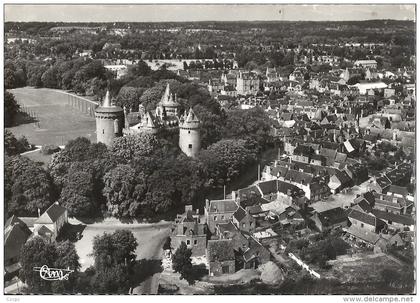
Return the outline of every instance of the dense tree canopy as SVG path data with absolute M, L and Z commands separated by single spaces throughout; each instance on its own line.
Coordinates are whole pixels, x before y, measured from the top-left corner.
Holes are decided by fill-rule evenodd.
M 17 102 L 13 94 L 5 90 L 4 95 L 4 119 L 5 125 L 6 127 L 11 126 L 13 126 L 16 120 L 16 117 L 19 111 L 20 107 Z
M 200 152 L 199 158 L 203 163 L 207 170 L 209 184 L 214 185 L 223 185 L 228 183 L 237 177 L 251 164 L 257 160 L 257 149 L 255 144 L 246 140 L 224 139 L 209 146 L 207 149 Z
M 4 145 L 5 151 L 8 156 L 11 156 L 19 154 L 27 151 L 31 149 L 32 148 L 28 141 L 27 141 L 26 137 L 22 136 L 22 137 L 18 139 L 14 136 L 12 132 L 5 130 L 4 137 Z
M 6 157 L 5 162 L 5 201 L 5 205 L 8 216 L 12 214 L 23 216 L 34 216 L 38 215 L 38 209 L 42 212 L 46 210 L 51 204 L 55 197 L 54 187 L 51 179 L 48 173 L 38 164 L 24 156 L 15 156 L 11 157 Z
M 27 241 L 21 250 L 20 261 L 22 268 L 20 271 L 19 276 L 27 285 L 30 292 L 41 293 L 54 293 L 58 294 L 69 293 L 74 293 L 75 283 L 80 268 L 79 257 L 76 252 L 74 244 L 68 241 L 64 242 L 50 242 L 38 236 Z M 40 277 L 39 272 L 34 271 L 35 267 L 41 268 L 44 264 L 51 268 L 60 268 L 73 270 L 74 272 L 70 274 L 68 280 L 56 281 L 53 282 L 44 280 Z

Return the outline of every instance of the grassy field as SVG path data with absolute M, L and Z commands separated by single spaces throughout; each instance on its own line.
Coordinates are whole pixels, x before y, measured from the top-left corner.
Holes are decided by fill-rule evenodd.
M 92 141 L 96 142 L 95 125 L 95 119 L 73 108 L 67 104 L 68 96 L 54 90 L 44 88 L 38 89 L 28 87 L 11 90 L 19 104 L 23 105 L 32 112 L 34 112 L 39 123 L 34 123 L 22 124 L 14 127 L 8 128 L 17 137 L 24 135 L 31 144 L 38 145 L 54 144 L 57 145 L 65 145 L 67 141 L 80 136 L 86 137 Z
M 24 154 L 24 156 L 29 158 L 30 159 L 35 162 L 42 162 L 45 169 L 46 168 L 50 162 L 52 158 L 52 155 L 45 155 L 40 152 L 40 150 L 35 150 Z
M 351 257 L 347 255 L 339 257 L 333 261 L 329 261 L 333 268 L 326 272 L 321 272 L 321 275 L 326 278 L 338 278 L 343 283 L 350 283 L 354 282 L 363 283 L 368 283 L 372 281 L 376 281 L 381 279 L 381 271 L 384 269 L 391 269 L 400 272 L 404 270 L 401 265 L 397 263 L 385 254 L 382 253 L 378 254 L 355 255 Z

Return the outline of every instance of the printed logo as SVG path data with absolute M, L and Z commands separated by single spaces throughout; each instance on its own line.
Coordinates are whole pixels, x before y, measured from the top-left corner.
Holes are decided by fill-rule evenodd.
M 42 279 L 49 281 L 55 281 L 68 280 L 70 273 L 74 272 L 74 270 L 70 270 L 69 268 L 65 269 L 50 268 L 46 265 L 41 266 L 43 267 L 34 267 L 34 271 L 37 271 Z

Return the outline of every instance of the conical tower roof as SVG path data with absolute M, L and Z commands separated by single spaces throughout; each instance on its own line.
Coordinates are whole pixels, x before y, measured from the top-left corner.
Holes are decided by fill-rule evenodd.
M 170 87 L 169 83 L 168 83 L 165 90 L 163 95 L 162 95 L 160 103 L 163 104 L 169 100 L 170 96 Z
M 165 91 L 161 99 L 161 100 L 160 104 L 165 107 L 178 107 L 179 105 L 179 104 L 176 99 L 176 94 L 174 97 L 174 95 L 170 93 L 170 89 L 169 82 L 166 87 Z
M 193 108 L 190 108 L 188 113 L 185 117 L 183 122 L 182 123 L 181 127 L 192 128 L 197 128 L 199 127 L 201 122 L 192 109 Z
M 105 97 L 102 104 L 102 107 L 111 107 L 111 103 L 109 90 L 107 90 Z
M 119 106 L 113 105 L 111 104 L 111 100 L 109 90 L 107 91 L 101 106 L 99 106 L 96 110 L 96 112 L 107 113 L 119 113 L 119 112 L 123 113 L 123 109 Z

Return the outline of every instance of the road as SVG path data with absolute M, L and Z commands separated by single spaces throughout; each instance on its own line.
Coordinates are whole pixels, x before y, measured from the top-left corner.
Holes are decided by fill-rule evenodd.
M 163 255 L 163 250 L 162 248 L 169 233 L 169 228 L 161 228 L 155 235 L 152 242 L 149 241 L 146 247 L 141 248 L 141 255 L 136 258 L 138 259 L 157 260 L 161 260 Z M 159 277 L 161 273 L 158 272 L 149 277 L 133 290 L 133 294 L 157 294 L 158 290 L 158 286 Z

